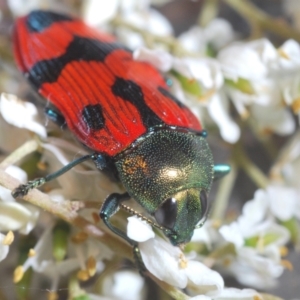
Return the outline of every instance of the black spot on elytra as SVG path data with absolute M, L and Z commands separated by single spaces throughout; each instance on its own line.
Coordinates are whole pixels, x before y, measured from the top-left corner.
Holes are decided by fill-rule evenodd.
M 64 68 L 67 64 L 73 61 L 94 61 L 103 62 L 108 55 L 115 50 L 122 49 L 128 51 L 125 47 L 117 43 L 112 43 L 102 42 L 98 40 L 74 36 L 74 38 L 67 48 L 65 53 L 58 57 L 52 59 L 44 60 L 40 61 L 33 66 L 28 72 L 27 76 L 29 81 L 38 89 L 45 83 L 49 83 L 56 82 L 60 74 Z
M 90 129 L 95 130 L 99 130 L 103 128 L 104 128 L 105 122 L 104 116 L 103 115 L 102 108 L 100 104 L 97 104 L 93 105 L 88 105 L 83 109 L 82 113 L 82 117 L 84 121 Z
M 134 105 L 138 110 L 141 116 L 144 125 L 148 128 L 164 124 L 164 122 L 149 108 L 145 102 L 143 93 L 140 87 L 134 82 L 130 80 L 126 80 L 122 78 L 117 77 L 111 89 L 113 94 L 121 98 L 126 101 L 128 101 Z
M 72 21 L 73 19 L 71 17 L 53 12 L 36 10 L 37 11 L 32 11 L 28 16 L 26 21 L 26 25 L 29 31 L 32 32 L 41 32 L 49 27 L 54 23 L 62 21 Z
M 185 107 L 183 103 L 182 103 L 173 95 L 167 90 L 166 89 L 162 87 L 158 87 L 158 91 L 166 97 L 167 97 L 173 101 L 181 108 Z

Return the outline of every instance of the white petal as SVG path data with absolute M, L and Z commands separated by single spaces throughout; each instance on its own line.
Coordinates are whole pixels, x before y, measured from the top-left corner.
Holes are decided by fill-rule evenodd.
M 140 220 L 139 218 L 135 216 L 130 216 L 132 217 L 128 217 L 127 232 L 128 237 L 138 242 L 143 242 L 147 241 L 147 240 L 155 237 L 155 235 L 150 225 L 144 221 Z
M 104 295 L 110 296 L 115 299 L 130 300 L 134 299 L 139 300 L 143 299 L 143 295 L 142 292 L 144 284 L 144 279 L 138 274 L 131 271 L 126 270 L 120 271 L 115 273 L 111 278 L 106 278 L 103 284 L 104 291 Z M 106 282 L 109 280 L 110 282 Z
M 270 208 L 273 214 L 279 219 L 283 221 L 287 221 L 293 217 L 296 210 L 296 206 L 299 201 L 300 201 L 299 194 L 295 189 L 282 186 L 278 186 L 272 185 L 267 188 L 267 192 L 270 200 Z
M 261 299 L 261 297 L 259 294 L 259 293 L 252 289 L 244 289 L 230 288 L 226 288 L 222 290 L 220 294 L 219 293 L 215 299 L 220 300 L 227 299 L 248 300 Z
M 223 84 L 223 77 L 220 66 L 217 60 L 212 59 L 208 58 L 200 58 L 196 59 L 192 58 L 183 58 L 182 61 L 186 65 L 189 70 L 191 75 L 191 79 L 195 79 L 201 83 L 206 89 L 219 89 Z M 175 63 L 174 65 L 174 69 L 180 72 L 180 70 Z
M 20 233 L 25 234 L 27 235 L 35 226 L 38 220 L 40 213 L 40 209 L 37 207 L 30 204 L 24 204 L 24 205 L 28 211 L 30 211 L 31 216 L 30 217 L 27 222 L 26 222 L 22 228 L 20 228 Z
M 219 94 L 217 94 L 213 96 L 208 104 L 208 110 L 211 117 L 217 124 L 220 130 L 221 135 L 224 140 L 230 143 L 236 143 L 240 136 L 240 129 L 236 123 L 232 120 L 229 114 L 228 107 L 227 99 L 226 99 Z
M 229 225 L 223 225 L 219 230 L 220 234 L 222 235 L 225 240 L 232 243 L 238 248 L 242 247 L 244 244 L 244 239 L 241 232 L 240 228 L 237 222 L 234 222 Z
M 283 52 L 285 56 L 284 57 L 280 57 L 280 62 L 279 62 L 282 68 L 287 69 L 292 69 L 299 70 L 300 64 L 300 47 L 299 43 L 294 40 L 291 39 L 284 42 L 284 44 L 278 49 Z
M 133 52 L 133 58 L 136 60 L 150 63 L 152 65 L 156 68 L 163 72 L 166 72 L 170 70 L 172 66 L 173 60 L 172 56 L 168 53 L 162 50 L 158 49 L 151 50 L 144 47 L 139 48 Z
M 124 20 L 127 21 L 137 27 L 148 31 L 151 33 L 163 36 L 169 36 L 173 31 L 171 25 L 167 19 L 161 14 L 157 11 L 153 9 L 148 9 L 150 10 L 140 12 L 136 11 L 131 11 L 123 15 Z M 127 45 L 130 49 L 135 49 L 144 45 L 144 41 L 140 34 L 135 33 L 127 29 L 123 28 L 119 28 L 116 30 L 118 36 L 121 41 Z
M 27 182 L 27 175 L 23 170 L 18 167 L 12 165 L 8 167 L 7 167 L 5 171 L 7 173 L 17 179 L 21 182 L 23 183 Z M 5 201 L 15 202 L 15 199 L 12 197 L 11 192 L 10 190 L 0 186 L 0 200 L 7 202 Z
M 118 0 L 101 1 L 97 0 L 87 0 L 83 2 L 84 6 L 83 7 L 83 19 L 90 25 L 95 26 L 107 22 L 113 18 L 116 15 L 119 2 Z
M 186 269 L 186 273 L 188 277 L 191 282 L 193 289 L 193 291 L 197 293 L 197 291 L 204 294 L 211 295 L 211 293 L 217 293 L 221 291 L 224 287 L 224 281 L 219 273 L 210 269 L 203 264 L 197 261 L 188 261 L 188 265 Z M 190 283 L 188 285 L 190 288 Z
M 251 224 L 255 224 L 261 222 L 266 214 L 267 210 L 269 206 L 269 199 L 267 194 L 265 190 L 260 189 L 256 191 L 254 195 L 254 199 L 246 202 L 243 207 L 242 212 L 242 216 L 248 219 L 248 227 L 250 226 L 251 228 Z
M 217 49 L 219 49 L 225 46 L 230 42 L 234 40 L 235 36 L 234 31 L 232 26 L 227 20 L 219 18 L 215 18 L 217 19 L 213 19 L 206 27 L 205 30 L 205 34 L 206 38 L 209 42 L 211 44 Z
M 264 77 L 268 74 L 268 69 L 262 60 L 260 53 L 256 50 L 257 46 L 250 43 L 235 43 L 221 50 L 218 55 L 218 59 L 224 72 L 225 77 L 233 80 L 237 80 L 239 78 L 258 80 Z M 267 40 L 261 40 L 263 44 Z
M 194 52 L 205 53 L 206 51 L 207 42 L 204 33 L 204 29 L 199 27 L 200 26 L 194 26 L 187 31 L 181 34 L 178 38 L 183 47 L 189 51 Z
M 5 259 L 9 251 L 9 246 L 7 245 L 3 245 L 3 240 L 5 239 L 5 235 L 1 233 L 0 234 L 0 262 L 4 259 Z M 1 219 L 1 215 L 0 217 Z
M 252 115 L 257 123 L 257 125 L 262 131 L 267 130 L 271 130 L 278 134 L 282 135 L 286 135 L 290 134 L 294 132 L 296 126 L 292 114 L 283 106 L 266 106 L 257 104 L 251 105 L 251 111 Z
M 25 171 L 18 167 L 13 165 L 11 165 L 6 168 L 5 172 L 18 180 L 22 183 L 26 183 L 27 181 L 27 173 Z
M 35 212 L 34 212 L 24 205 L 20 204 L 16 202 L 0 202 L 0 229 L 1 231 L 5 231 L 12 230 L 12 231 L 21 229 L 27 226 L 28 222 L 35 222 L 37 217 Z
M 0 107 L 0 111 L 3 117 L 8 123 L 20 128 L 24 128 L 34 132 L 44 138 L 47 136 L 46 130 L 44 126 L 39 123 L 36 119 L 38 118 L 38 112 L 36 107 L 32 103 L 23 101 L 16 97 L 15 95 L 2 93 L 1 96 Z
M 142 258 L 145 265 L 148 270 L 159 279 L 179 288 L 185 288 L 188 281 L 185 269 L 180 268 L 180 259 L 183 255 L 179 248 L 173 246 L 160 238 L 156 237 L 145 242 L 139 244 L 139 246 Z

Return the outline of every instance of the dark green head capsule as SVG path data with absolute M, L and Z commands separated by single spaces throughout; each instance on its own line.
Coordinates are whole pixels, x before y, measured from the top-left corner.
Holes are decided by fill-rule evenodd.
M 189 242 L 191 238 L 196 225 L 202 220 L 207 211 L 207 195 L 210 189 L 214 175 L 214 169 L 213 158 L 205 137 L 191 133 L 181 132 L 173 130 L 160 130 L 147 137 L 134 148 L 116 162 L 117 169 L 121 180 L 130 196 L 134 198 L 149 213 L 155 217 L 157 223 L 165 229 L 164 232 L 170 240 L 173 245 L 183 244 Z

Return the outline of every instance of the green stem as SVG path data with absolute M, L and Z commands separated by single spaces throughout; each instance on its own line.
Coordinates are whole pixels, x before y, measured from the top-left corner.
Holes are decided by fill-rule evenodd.
M 237 174 L 237 167 L 235 162 L 234 161 L 230 161 L 231 170 L 229 174 L 227 175 L 220 181 L 217 194 L 214 202 L 213 209 L 211 215 L 211 219 L 215 220 L 222 221 L 224 218 L 232 190 L 233 189 Z
M 201 10 L 198 18 L 198 22 L 201 27 L 205 27 L 211 20 L 215 19 L 218 14 L 219 8 L 219 0 L 205 0 L 201 8 Z
M 0 164 L 0 168 L 3 169 L 4 169 L 10 165 L 15 164 L 26 156 L 36 151 L 40 148 L 38 141 L 33 139 L 34 140 L 30 140 L 13 152 L 3 160 Z
M 257 24 L 263 29 L 267 30 L 276 34 L 286 39 L 292 38 L 300 42 L 300 31 L 296 30 L 290 26 L 285 22 L 278 20 L 274 19 L 261 10 L 251 3 L 246 0 L 222 0 L 225 2 L 239 13 L 246 19 L 247 19 L 249 23 L 253 25 L 253 21 Z
M 246 173 L 253 181 L 257 186 L 264 189 L 265 188 L 269 185 L 269 180 L 265 174 L 255 165 L 253 163 L 246 154 L 245 150 L 242 147 L 241 143 L 240 142 L 235 145 L 235 146 L 233 155 L 236 162 Z

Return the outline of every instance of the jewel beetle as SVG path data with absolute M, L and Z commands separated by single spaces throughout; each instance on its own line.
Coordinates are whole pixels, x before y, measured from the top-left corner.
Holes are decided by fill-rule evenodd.
M 97 168 L 121 182 L 126 190 L 123 194 L 113 193 L 106 198 L 100 212 L 100 217 L 111 230 L 135 246 L 137 245 L 121 230 L 112 225 L 110 219 L 118 210 L 123 202 L 132 198 L 142 206 L 145 211 L 153 217 L 153 224 L 161 229 L 173 245 L 181 245 L 190 241 L 195 228 L 207 213 L 207 198 L 213 179 L 220 178 L 229 172 L 229 165 L 214 165 L 211 151 L 206 140 L 206 133 L 198 120 L 189 109 L 171 94 L 162 74 L 146 62 L 135 61 L 130 50 L 117 42 L 115 38 L 90 27 L 79 19 L 53 12 L 37 10 L 17 20 L 14 30 L 14 55 L 18 67 L 38 93 L 52 104 L 53 108 L 45 110 L 50 119 L 65 124 L 78 140 L 91 150 L 91 154 L 79 158 L 55 173 L 20 186 L 12 192 L 14 197 L 23 196 L 30 190 L 62 174 L 81 162 L 92 159 Z

